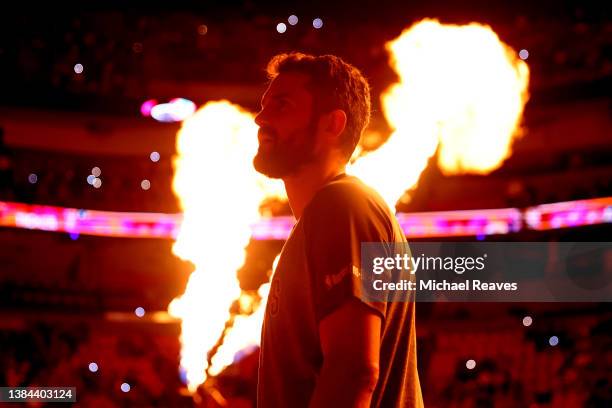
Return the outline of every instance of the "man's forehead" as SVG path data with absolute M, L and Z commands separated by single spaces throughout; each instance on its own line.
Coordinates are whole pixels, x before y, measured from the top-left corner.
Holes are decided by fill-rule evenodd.
M 304 92 L 308 92 L 307 86 L 308 80 L 308 75 L 300 73 L 287 72 L 289 73 L 282 73 L 273 79 L 263 96 L 262 101 L 266 98 L 285 96 L 298 96 L 302 97 Z

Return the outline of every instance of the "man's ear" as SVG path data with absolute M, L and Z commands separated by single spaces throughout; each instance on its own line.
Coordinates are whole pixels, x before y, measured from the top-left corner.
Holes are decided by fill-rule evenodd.
M 346 127 L 347 119 L 346 113 L 340 109 L 336 109 L 322 116 L 322 130 L 326 136 L 330 139 L 335 139 L 340 136 Z

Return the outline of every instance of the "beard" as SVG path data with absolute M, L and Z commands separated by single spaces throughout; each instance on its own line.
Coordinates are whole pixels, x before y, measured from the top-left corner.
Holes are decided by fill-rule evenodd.
M 262 126 L 258 131 L 273 139 L 264 143 L 260 143 L 257 153 L 253 160 L 253 164 L 256 171 L 268 177 L 278 179 L 294 174 L 304 166 L 315 161 L 315 156 L 316 135 L 315 128 L 316 124 L 313 120 L 309 125 L 302 129 L 295 131 L 282 141 L 277 132 L 272 128 L 268 126 Z

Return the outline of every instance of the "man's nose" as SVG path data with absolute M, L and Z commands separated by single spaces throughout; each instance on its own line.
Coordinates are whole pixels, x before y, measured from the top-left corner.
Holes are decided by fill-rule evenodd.
M 254 121 L 255 121 L 256 124 L 261 127 L 265 125 L 267 122 L 266 117 L 266 113 L 265 109 L 262 108 L 257 114 Z

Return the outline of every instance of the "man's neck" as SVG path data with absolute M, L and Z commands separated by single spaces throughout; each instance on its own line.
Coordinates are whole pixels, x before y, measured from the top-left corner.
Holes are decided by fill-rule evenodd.
M 306 206 L 314 196 L 316 192 L 322 188 L 326 184 L 335 177 L 345 172 L 345 166 L 340 167 L 334 166 L 333 168 L 323 169 L 319 167 L 314 168 L 309 166 L 306 166 L 296 174 L 283 179 L 289 203 L 295 218 L 299 220 Z

